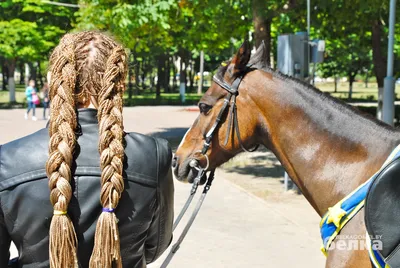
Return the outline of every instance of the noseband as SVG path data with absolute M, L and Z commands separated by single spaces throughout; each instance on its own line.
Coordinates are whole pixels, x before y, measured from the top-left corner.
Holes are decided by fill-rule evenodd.
M 224 146 L 226 146 L 228 142 L 231 131 L 232 125 L 233 122 L 234 133 L 236 132 L 239 144 L 244 152 L 253 152 L 257 149 L 259 145 L 257 145 L 252 149 L 246 149 L 243 144 L 240 134 L 237 116 L 237 110 L 236 99 L 239 94 L 239 87 L 244 75 L 240 75 L 233 81 L 232 85 L 230 85 L 224 81 L 221 80 L 215 76 L 213 77 L 213 81 L 228 92 L 227 96 L 225 97 L 223 105 L 217 116 L 216 120 L 213 125 L 207 133 L 205 137 L 205 141 L 201 152 L 204 156 L 206 154 L 211 144 L 212 139 L 215 132 L 218 128 L 220 124 L 221 120 L 224 115 L 230 103 L 229 116 L 228 114 L 229 119 L 227 127 L 226 138 L 225 136 Z

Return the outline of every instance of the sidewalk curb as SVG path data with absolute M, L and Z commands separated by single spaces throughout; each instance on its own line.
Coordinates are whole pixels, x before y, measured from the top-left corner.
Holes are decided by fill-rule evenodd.
M 199 112 L 199 107 L 197 106 L 193 106 L 191 107 L 187 107 L 183 109 L 184 111 L 193 112 Z

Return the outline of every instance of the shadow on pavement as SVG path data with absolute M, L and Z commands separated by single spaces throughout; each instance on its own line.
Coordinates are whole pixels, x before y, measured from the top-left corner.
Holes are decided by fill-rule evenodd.
M 253 155 L 249 154 L 246 158 L 234 159 L 229 162 L 223 166 L 224 171 L 231 173 L 235 173 L 247 175 L 251 175 L 258 179 L 262 178 L 267 179 L 282 179 L 284 172 L 283 168 L 274 155 L 268 151 L 264 150 L 266 151 L 261 154 Z
M 164 128 L 163 131 L 155 132 L 148 134 L 153 137 L 163 138 L 167 140 L 168 140 L 173 152 L 175 152 L 182 139 L 186 132 L 187 132 L 188 128 Z
M 188 129 L 189 128 L 164 128 L 162 131 L 150 133 L 149 135 L 154 137 L 158 137 L 167 139 L 169 138 L 180 139 L 184 136 Z

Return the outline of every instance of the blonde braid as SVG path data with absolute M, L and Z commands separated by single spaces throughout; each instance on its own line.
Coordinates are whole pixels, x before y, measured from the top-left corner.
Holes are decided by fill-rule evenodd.
M 69 203 L 72 196 L 72 189 L 70 184 L 71 176 L 71 167 L 73 159 L 73 154 L 76 142 L 75 131 L 77 126 L 74 93 L 77 76 L 75 66 L 74 40 L 72 35 L 65 35 L 58 46 L 53 53 L 50 60 L 51 78 L 49 96 L 51 100 L 51 113 L 49 129 L 50 140 L 49 145 L 49 156 L 46 166 L 47 175 L 49 179 L 50 199 L 54 209 L 54 215 L 51 222 L 49 236 L 49 247 L 50 267 L 55 268 L 63 268 L 78 267 L 77 254 L 76 250 L 77 246 L 77 238 L 73 224 L 67 213 Z
M 100 216 L 96 227 L 95 242 L 94 247 L 90 261 L 90 267 L 95 268 L 116 267 L 122 267 L 118 226 L 118 220 L 114 212 L 115 208 L 118 206 L 119 200 L 124 189 L 124 181 L 122 176 L 124 151 L 123 142 L 122 92 L 123 93 L 126 74 L 126 55 L 124 49 L 114 43 L 115 42 L 105 36 L 102 41 L 102 48 L 107 47 L 114 46 L 110 55 L 107 60 L 106 66 L 102 82 L 102 86 L 98 96 L 99 141 L 100 165 L 102 171 L 100 200 L 103 207 L 103 211 Z

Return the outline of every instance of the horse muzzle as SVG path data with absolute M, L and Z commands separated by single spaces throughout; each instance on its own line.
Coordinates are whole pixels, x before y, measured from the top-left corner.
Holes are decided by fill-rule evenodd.
M 173 169 L 173 172 L 175 179 L 180 180 L 178 181 L 193 183 L 194 179 L 198 176 L 199 171 L 203 164 L 204 165 L 206 166 L 202 168 L 206 171 L 209 166 L 209 160 L 207 156 L 205 156 L 205 162 L 202 158 L 202 160 L 192 157 L 188 158 L 181 162 L 179 161 L 179 157 L 174 155 L 171 165 Z M 200 184 L 202 184 L 206 181 L 206 177 L 204 175 L 204 178 L 201 178 Z

